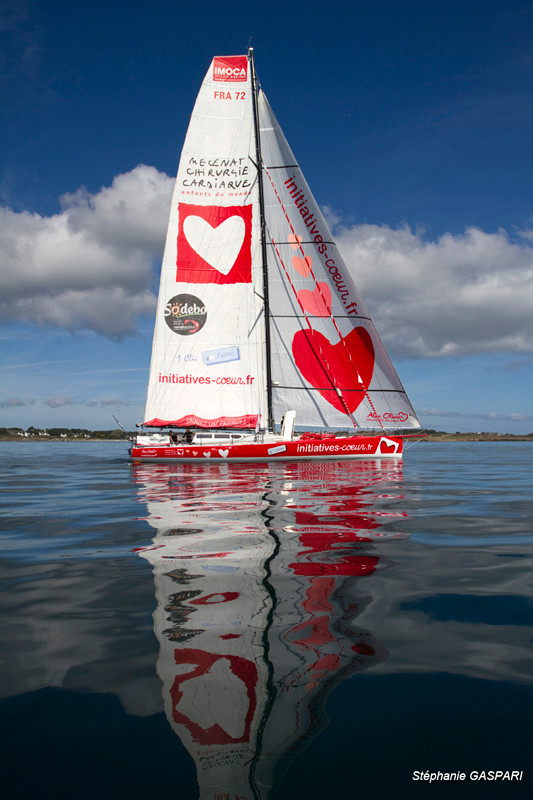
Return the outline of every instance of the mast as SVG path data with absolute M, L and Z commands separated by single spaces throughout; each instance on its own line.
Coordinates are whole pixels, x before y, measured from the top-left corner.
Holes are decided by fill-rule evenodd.
M 268 271 L 268 265 L 266 235 L 265 210 L 263 178 L 263 165 L 261 151 L 260 130 L 257 99 L 258 93 L 255 69 L 253 48 L 249 48 L 248 52 L 251 74 L 254 126 L 256 149 L 256 162 L 258 182 L 259 200 L 262 265 L 263 281 L 263 293 L 265 324 L 266 372 L 267 404 L 267 426 L 269 430 L 274 430 L 272 387 L 271 346 Z

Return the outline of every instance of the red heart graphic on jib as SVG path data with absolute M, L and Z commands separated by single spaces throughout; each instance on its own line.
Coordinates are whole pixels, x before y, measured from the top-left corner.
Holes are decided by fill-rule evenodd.
M 305 256 L 302 258 L 298 256 L 294 256 L 292 259 L 292 265 L 295 270 L 306 279 L 312 267 L 312 258 L 309 256 Z
M 293 338 L 292 350 L 296 365 L 305 380 L 313 387 L 335 408 L 342 413 L 353 413 L 365 397 L 365 389 L 369 386 L 374 370 L 375 356 L 372 340 L 366 329 L 360 326 L 354 329 L 336 344 L 332 344 L 325 336 L 318 332 L 307 330 L 298 331 Z M 338 388 L 342 393 L 345 406 L 339 397 L 334 387 Z M 362 384 L 358 380 L 359 374 Z
M 303 289 L 297 293 L 297 297 L 304 311 L 311 316 L 325 317 L 331 315 L 331 290 L 326 282 L 319 282 L 314 291 Z

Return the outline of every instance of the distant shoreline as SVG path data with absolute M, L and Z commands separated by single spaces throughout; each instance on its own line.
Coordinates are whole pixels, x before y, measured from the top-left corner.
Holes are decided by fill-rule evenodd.
M 454 434 L 441 433 L 437 434 L 428 434 L 420 439 L 421 442 L 527 442 L 533 442 L 533 433 L 520 435 L 510 434 L 482 433 L 458 433 Z M 98 442 L 121 443 L 126 443 L 132 441 L 126 438 L 102 438 L 98 437 L 92 438 L 70 437 L 66 438 L 58 437 L 42 437 L 4 436 L 0 438 L 0 442 L 28 442 L 32 443 L 39 442 L 55 443 L 59 442 L 70 443 L 94 443 Z M 416 438 L 416 434 L 410 434 L 411 437 Z
M 57 443 L 61 442 L 76 443 L 87 443 L 106 442 L 123 443 L 131 441 L 126 438 L 119 439 L 117 438 L 83 438 L 71 437 L 67 438 L 53 437 L 26 437 L 12 436 L 10 437 L 0 437 L 0 442 L 18 442 L 41 443 Z
M 515 442 L 522 441 L 533 442 L 533 434 L 516 435 L 512 434 L 494 434 L 490 433 L 484 434 L 468 433 L 462 434 L 442 434 L 428 435 L 425 438 L 426 441 L 440 442 Z

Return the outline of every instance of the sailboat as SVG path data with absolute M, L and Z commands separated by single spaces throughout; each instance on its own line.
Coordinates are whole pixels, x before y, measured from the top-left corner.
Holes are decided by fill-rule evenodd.
M 214 57 L 202 84 L 185 139 L 174 190 L 161 272 L 145 417 L 130 453 L 134 461 L 255 461 L 401 457 L 405 437 L 420 431 L 421 425 L 321 213 L 257 79 L 252 48 L 246 55 Z

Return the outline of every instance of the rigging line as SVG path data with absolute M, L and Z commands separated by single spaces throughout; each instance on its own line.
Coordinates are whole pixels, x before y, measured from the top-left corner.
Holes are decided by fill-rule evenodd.
M 334 377 L 330 372 L 327 359 L 321 348 L 319 343 L 315 338 L 315 331 L 312 326 L 304 308 L 298 296 L 298 294 L 277 247 L 277 246 L 271 235 L 270 230 L 268 230 L 271 241 L 277 256 L 304 316 L 310 331 L 313 338 L 313 342 L 321 357 L 324 365 L 326 374 L 332 385 L 355 429 L 357 430 L 358 426 L 343 396 L 341 391 L 337 385 Z
M 271 339 L 269 309 L 268 259 L 265 234 L 266 228 L 263 176 L 263 162 L 261 148 L 260 126 L 258 102 L 258 83 L 256 74 L 253 48 L 249 48 L 248 59 L 250 66 L 250 73 L 252 100 L 253 124 L 256 152 L 260 232 L 264 306 L 265 359 L 267 415 L 267 429 L 274 431 L 273 392 L 271 350 Z
M 413 440 L 415 441 L 413 441 L 408 443 L 409 444 L 404 445 L 404 451 L 413 447 L 420 444 L 423 439 L 427 438 L 428 434 L 423 432 L 420 432 L 422 433 L 412 435 L 418 437 Z
M 326 308 L 329 312 L 329 316 L 339 337 L 350 365 L 363 389 L 373 413 L 378 420 L 381 428 L 385 433 L 385 429 L 369 395 L 368 388 L 364 383 L 347 347 L 344 339 L 333 315 L 315 275 L 311 264 L 309 264 L 309 270 L 315 283 L 315 285 Z M 282 200 L 266 167 L 264 167 L 265 172 L 271 184 L 272 188 L 285 216 L 296 242 L 303 257 L 306 261 L 306 256 Z M 296 291 L 289 277 L 285 266 L 278 253 L 281 262 L 294 291 Z M 350 412 L 350 417 L 355 427 L 357 426 Z M 309 328 L 313 330 L 308 320 Z M 305 316 L 305 309 L 301 308 Z M 340 390 L 336 387 L 338 395 Z M 274 245 L 277 253 L 278 252 L 276 246 Z M 346 405 L 343 400 L 343 405 Z

